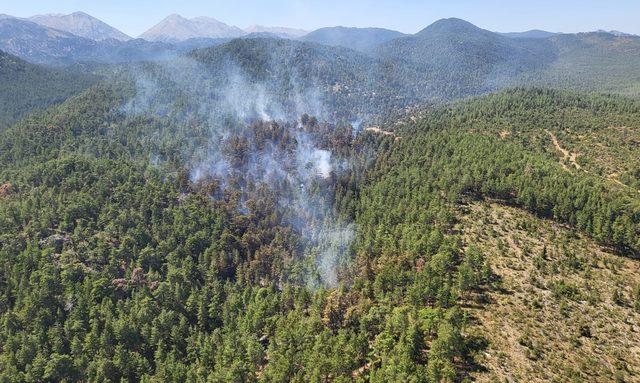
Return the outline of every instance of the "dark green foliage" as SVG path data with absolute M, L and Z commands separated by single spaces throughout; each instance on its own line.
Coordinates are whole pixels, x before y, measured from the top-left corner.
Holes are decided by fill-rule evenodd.
M 558 92 L 541 90 L 515 90 L 466 103 L 453 108 L 440 108 L 428 113 L 419 121 L 400 130 L 400 134 L 416 135 L 410 140 L 401 140 L 387 155 L 390 161 L 386 169 L 402 167 L 424 174 L 424 178 L 437 178 L 441 188 L 447 192 L 449 201 L 456 202 L 466 197 L 479 198 L 496 198 L 527 209 L 541 216 L 567 223 L 590 235 L 601 243 L 615 247 L 622 252 L 637 257 L 640 251 L 640 199 L 634 189 L 621 189 L 604 179 L 582 172 L 572 173 L 565 170 L 551 157 L 541 156 L 536 148 L 527 148 L 527 142 L 515 143 L 484 134 L 486 129 L 504 129 L 517 131 L 542 130 L 540 126 L 555 126 L 562 115 L 578 107 L 589 108 L 597 119 L 616 114 L 620 120 L 629 122 L 628 118 L 637 118 L 638 105 L 634 100 L 596 96 L 589 97 L 568 95 L 561 97 Z M 582 127 L 599 122 L 584 121 Z
M 397 132 L 398 137 L 368 132 L 353 137 L 350 125 L 320 123 L 308 114 L 296 121 L 238 123 L 230 118 L 220 120 L 228 130 L 217 147 L 229 166 L 227 179 L 190 177 L 194 164 L 210 142 L 209 120 L 200 115 L 179 87 L 166 86 L 146 100 L 153 116 L 136 109 L 136 93 L 126 72 L 109 86 L 100 84 L 56 107 L 28 117 L 0 134 L 0 379 L 8 381 L 373 381 L 436 382 L 459 379 L 471 353 L 465 335 L 466 317 L 459 304 L 484 289 L 492 273 L 484 255 L 454 232 L 459 207 L 472 198 L 494 198 L 566 223 L 606 244 L 635 256 L 640 248 L 638 197 L 625 189 L 613 189 L 598 176 L 568 173 L 554 159 L 516 142 L 501 141 L 468 127 L 483 117 L 511 115 L 514 121 L 528 118 L 530 109 L 559 107 L 546 91 L 515 92 L 431 111 Z M 286 203 L 299 186 L 296 170 L 289 173 L 294 181 L 265 182 L 251 172 L 251 152 L 293 159 L 298 137 L 312 137 L 320 149 L 329 150 L 347 169 L 304 186 L 321 206 L 328 206 L 328 214 L 306 217 L 312 228 L 331 225 L 335 218 L 356 224 L 354 241 L 342 251 L 336 270 L 336 285 L 322 285 L 317 260 L 321 245 L 312 242 L 298 223 L 302 211 Z M 249 78 L 279 89 L 291 89 L 285 71 L 274 73 L 264 69 L 273 66 L 299 69 L 308 85 L 331 84 L 333 72 L 345 77 L 363 56 L 336 59 L 327 48 L 300 43 L 240 39 L 217 50 L 196 51 L 192 57 L 212 71 L 223 68 L 230 56 Z M 612 98 L 595 98 L 589 104 L 596 114 L 636 109 L 634 103 Z M 551 288 L 559 299 L 581 299 L 572 285 L 561 281 Z M 166 66 L 151 64 L 142 66 L 163 85 L 171 83 Z M 580 263 L 570 254 L 566 254 L 566 269 L 580 270 Z M 585 99 L 568 97 L 562 107 L 578 107 Z M 542 352 L 525 338 L 521 338 L 535 359 Z M 292 54 L 266 57 L 267 53 L 288 51 Z
M 269 188 L 241 173 L 226 189 L 208 180 L 196 183 L 189 181 L 184 144 L 199 145 L 209 133 L 198 120 L 173 119 L 173 113 L 153 118 L 123 115 L 122 107 L 133 94 L 126 85 L 97 86 L 55 108 L 24 120 L 1 135 L 0 211 L 0 377 L 8 381 L 319 381 L 388 380 L 433 381 L 458 375 L 454 365 L 464 356 L 463 321 L 457 307 L 459 288 L 457 267 L 465 258 L 457 238 L 447 233 L 453 222 L 451 205 L 439 199 L 434 184 L 428 184 L 415 195 L 397 195 L 399 178 L 368 170 L 369 154 L 390 144 L 367 135 L 354 140 L 350 128 L 317 123 L 316 119 L 303 115 L 303 129 L 323 148 L 331 149 L 334 155 L 352 159 L 353 172 L 337 175 L 328 182 L 336 200 L 319 185 L 308 187 L 333 204 L 336 214 L 359 224 L 351 260 L 339 269 L 341 287 L 326 290 L 314 277 L 313 246 L 307 246 L 302 234 L 286 218 L 292 209 L 273 203 L 287 188 Z M 295 125 L 256 122 L 225 141 L 224 155 L 241 170 L 246 165 L 245 148 L 277 144 L 284 153 L 290 152 Z M 476 253 L 464 265 L 476 282 L 482 261 Z M 246 198 L 246 210 L 239 210 L 239 196 Z M 157 166 L 149 164 L 152 154 L 159 158 Z
M 237 39 L 220 46 L 193 51 L 189 56 L 201 63 L 209 70 L 213 82 L 227 87 L 238 86 L 237 82 L 253 84 L 259 84 L 265 88 L 269 95 L 274 96 L 288 109 L 296 106 L 299 101 L 320 103 L 332 118 L 352 117 L 360 115 L 373 115 L 402 106 L 431 95 L 417 90 L 415 82 L 423 73 L 419 69 L 382 61 L 350 49 L 289 40 L 256 38 L 257 39 Z M 301 112 L 319 113 L 309 108 Z M 292 99 L 296 94 L 303 100 Z
M 18 58 L 0 51 L 0 100 L 0 130 L 35 110 L 42 109 L 53 104 L 60 103 L 69 97 L 87 88 L 92 82 L 91 77 L 65 70 L 47 68 L 27 63 Z

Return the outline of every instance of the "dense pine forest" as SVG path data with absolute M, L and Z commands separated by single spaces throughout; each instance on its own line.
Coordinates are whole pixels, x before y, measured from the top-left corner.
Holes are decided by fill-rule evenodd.
M 319 30 L 300 40 L 260 36 L 213 43 L 190 41 L 194 50 L 171 48 L 173 55 L 131 62 L 79 62 L 67 67 L 40 66 L 0 52 L 0 307 L 0 382 L 301 382 L 640 381 L 640 103 L 638 96 L 637 38 L 598 33 L 517 39 L 486 31 L 459 19 L 438 22 L 412 36 L 381 30 Z M 584 72 L 566 69 L 581 64 Z
M 4 379 L 11 381 L 55 380 L 246 381 L 366 380 L 377 381 L 458 379 L 472 369 L 479 340 L 465 333 L 473 320 L 461 307 L 498 283 L 485 254 L 472 242 L 468 246 L 455 228 L 461 218 L 459 209 L 474 201 L 489 200 L 524 209 L 544 219 L 552 219 L 585 234 L 623 256 L 638 256 L 640 201 L 637 190 L 592 173 L 563 167 L 550 139 L 539 145 L 524 145 L 534 127 L 519 124 L 538 112 L 550 120 L 541 126 L 571 126 L 575 113 L 584 126 L 600 127 L 600 120 L 615 112 L 614 123 L 636 126 L 638 102 L 627 99 L 538 90 L 518 90 L 424 111 L 415 122 L 401 124 L 392 136 L 367 130 L 353 138 L 351 126 L 328 126 L 304 115 L 298 124 L 257 121 L 226 140 L 226 154 L 239 170 L 225 186 L 215 177 L 193 180 L 181 142 L 198 140 L 198 125 L 175 129 L 166 119 L 148 120 L 113 111 L 126 92 L 100 85 L 48 111 L 23 120 L 2 134 L 2 232 L 3 294 L 2 359 Z M 286 197 L 292 200 L 298 186 L 283 179 L 278 188 L 252 176 L 247 169 L 247 148 L 277 145 L 278 157 L 291 155 L 300 129 L 350 164 L 347 169 L 308 181 L 310 198 L 328 207 L 301 227 L 296 221 L 311 211 L 278 203 Z M 353 240 L 339 249 L 331 277 L 319 262 L 324 247 L 308 234 L 329 225 L 333 231 L 338 220 L 354 225 Z M 624 286 L 620 298 L 630 306 L 640 304 L 636 286 Z M 510 131 L 508 138 L 499 138 L 503 129 Z

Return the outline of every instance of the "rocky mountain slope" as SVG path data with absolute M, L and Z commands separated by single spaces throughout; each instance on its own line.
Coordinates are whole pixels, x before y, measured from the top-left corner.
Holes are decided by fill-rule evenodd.
M 29 20 L 41 25 L 51 28 L 67 32 L 82 37 L 98 41 L 113 39 L 122 41 L 126 41 L 132 38 L 120 31 L 98 19 L 83 12 L 75 12 L 67 15 L 58 14 L 37 15 L 29 18 Z
M 225 24 L 215 19 L 208 17 L 199 17 L 188 19 L 176 14 L 169 16 L 142 34 L 140 38 L 150 41 L 173 42 L 178 42 L 194 38 L 230 38 L 243 36 L 244 32 L 239 28 Z

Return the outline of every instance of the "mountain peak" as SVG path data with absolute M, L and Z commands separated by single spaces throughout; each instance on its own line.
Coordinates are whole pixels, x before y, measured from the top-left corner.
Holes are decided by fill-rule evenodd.
M 206 16 L 199 16 L 192 18 L 191 21 L 201 21 L 220 22 L 220 21 L 212 17 Z
M 447 33 L 460 33 L 475 32 L 482 31 L 482 29 L 469 22 L 462 19 L 456 18 L 447 18 L 438 20 L 422 30 L 415 35 Z
M 173 20 L 182 21 L 186 21 L 187 19 L 179 14 L 175 13 L 168 15 L 163 21 Z
M 234 26 L 230 26 L 211 17 L 203 16 L 187 19 L 177 14 L 171 14 L 140 36 L 142 38 L 149 41 L 174 42 L 178 42 L 196 38 L 233 38 L 242 36 L 245 33 L 240 29 Z
M 130 40 L 130 37 L 100 20 L 84 12 L 78 11 L 68 15 L 60 14 L 49 14 L 32 16 L 29 20 L 43 26 L 67 32 L 82 37 L 98 41 L 112 39 L 124 41 Z

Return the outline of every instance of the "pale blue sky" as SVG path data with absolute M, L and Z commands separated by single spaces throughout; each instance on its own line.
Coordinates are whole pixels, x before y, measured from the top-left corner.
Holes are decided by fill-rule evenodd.
M 69 13 L 80 10 L 97 17 L 130 35 L 137 36 L 171 13 L 178 13 L 186 17 L 209 16 L 229 24 L 245 27 L 254 24 L 273 26 L 286 26 L 312 30 L 320 27 L 341 25 L 362 27 L 369 26 L 385 27 L 408 33 L 414 33 L 438 19 L 448 17 L 463 18 L 483 28 L 498 31 L 520 31 L 537 28 L 557 32 L 574 32 L 600 29 L 619 30 L 630 33 L 640 34 L 640 0 L 531 0 L 527 1 L 469 0 L 270 0 L 106 0 L 0 0 L 0 13 L 23 17 L 44 13 Z

